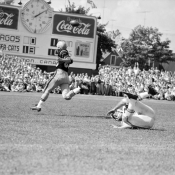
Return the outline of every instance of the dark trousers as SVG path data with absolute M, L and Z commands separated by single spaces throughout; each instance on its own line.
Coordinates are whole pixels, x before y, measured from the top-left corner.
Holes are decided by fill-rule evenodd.
M 90 88 L 90 92 L 93 96 L 95 94 L 96 90 L 95 82 L 91 82 Z

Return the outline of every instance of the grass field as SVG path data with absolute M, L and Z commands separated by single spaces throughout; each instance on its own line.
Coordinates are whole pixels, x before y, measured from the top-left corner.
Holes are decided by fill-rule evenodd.
M 156 122 L 153 130 L 133 130 L 129 129 L 125 130 L 112 129 L 111 124 L 119 124 L 111 119 L 106 119 L 105 115 L 107 111 L 116 105 L 120 98 L 114 97 L 83 95 L 78 95 L 70 101 L 66 101 L 59 95 L 51 94 L 49 99 L 44 105 L 40 113 L 30 110 L 30 106 L 36 103 L 40 98 L 41 93 L 6 93 L 0 92 L 0 175 L 54 175 L 114 175 L 167 175 L 171 175 L 175 174 L 175 107 L 175 103 L 166 101 L 145 100 L 144 102 L 152 107 L 156 112 Z

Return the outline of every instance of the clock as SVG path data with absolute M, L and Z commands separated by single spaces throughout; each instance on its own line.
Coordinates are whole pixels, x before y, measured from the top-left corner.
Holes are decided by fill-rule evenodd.
M 30 0 L 29 2 L 25 4 L 25 5 L 21 11 L 21 20 L 24 26 L 29 32 L 34 33 L 44 33 L 50 26 L 52 22 L 53 12 L 52 8 L 50 7 L 48 3 L 43 0 Z

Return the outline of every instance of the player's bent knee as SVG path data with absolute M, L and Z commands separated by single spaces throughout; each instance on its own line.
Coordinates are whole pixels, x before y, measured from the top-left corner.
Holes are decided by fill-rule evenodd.
M 150 129 L 154 126 L 155 122 L 155 119 L 152 119 L 150 122 Z
M 156 120 L 152 118 L 150 121 L 145 124 L 145 129 L 151 129 L 154 125 L 155 121 Z

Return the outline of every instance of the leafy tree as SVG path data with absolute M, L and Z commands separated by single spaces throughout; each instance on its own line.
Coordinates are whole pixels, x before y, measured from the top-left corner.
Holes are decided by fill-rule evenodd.
M 111 52 L 113 47 L 114 49 L 116 46 L 113 40 L 109 37 L 108 36 L 105 32 L 106 30 L 105 28 L 107 24 L 103 24 L 97 23 L 97 29 L 98 41 L 97 52 L 97 56 L 96 60 L 97 68 L 97 70 L 100 63 L 100 61 L 102 57 L 103 53 L 107 52 Z M 91 8 L 85 9 L 84 7 L 80 6 L 77 9 L 74 3 L 71 4 L 69 0 L 69 4 L 66 8 L 66 12 L 69 13 L 73 13 L 87 15 L 90 9 Z
M 97 69 L 100 63 L 100 61 L 102 57 L 103 53 L 110 52 L 112 52 L 112 48 L 116 48 L 115 42 L 109 37 L 105 31 L 107 30 L 105 28 L 107 24 L 102 24 L 98 23 L 97 28 L 98 41 L 97 52 L 97 60 L 96 58 L 97 67 Z
M 154 62 L 155 61 L 159 63 L 160 64 L 164 63 L 168 63 L 170 61 L 174 61 L 173 57 L 172 50 L 169 50 L 169 48 L 170 40 L 162 41 L 161 42 L 161 37 L 162 35 L 158 30 L 157 28 L 148 27 L 146 28 L 142 26 L 137 26 L 131 33 L 129 39 L 125 39 L 123 43 L 122 42 L 123 55 L 122 57 L 124 66 L 132 66 L 137 62 L 139 63 L 140 67 L 141 68 L 145 67 L 146 64 L 150 61 Z
M 87 15 L 90 9 L 91 8 L 86 9 L 82 6 L 80 6 L 77 8 L 76 9 L 75 3 L 73 3 L 71 4 L 69 0 L 68 3 L 69 1 L 69 5 L 65 7 L 66 12 L 69 13 L 73 13 Z

